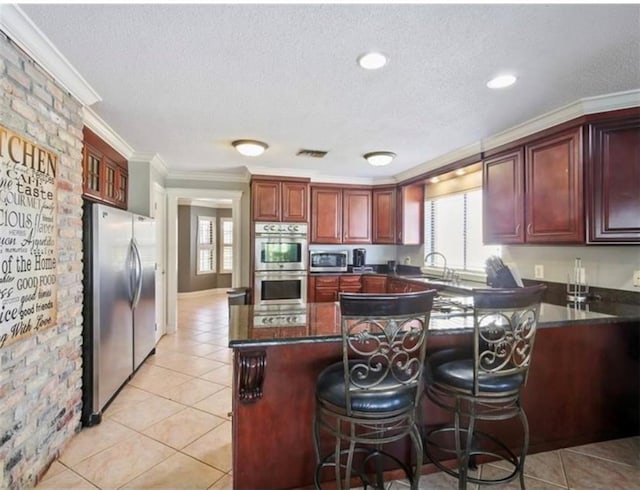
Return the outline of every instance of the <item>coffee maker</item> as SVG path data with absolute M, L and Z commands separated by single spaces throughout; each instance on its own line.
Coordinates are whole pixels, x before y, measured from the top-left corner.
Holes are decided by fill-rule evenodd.
M 353 249 L 353 267 L 361 267 L 365 266 L 366 262 L 366 249 L 362 248 L 357 248 Z

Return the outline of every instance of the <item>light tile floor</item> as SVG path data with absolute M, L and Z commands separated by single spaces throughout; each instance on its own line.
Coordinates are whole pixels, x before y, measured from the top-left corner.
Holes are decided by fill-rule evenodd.
M 156 355 L 150 357 L 104 412 L 103 422 L 95 427 L 83 429 L 68 445 L 58 460 L 54 462 L 37 488 L 76 489 L 154 488 L 159 489 L 231 489 L 231 396 L 232 356 L 228 347 L 228 311 L 225 289 L 207 296 L 179 300 L 178 332 L 164 336 L 158 344 Z M 640 489 L 640 436 L 531 455 L 526 460 L 526 484 L 529 489 L 580 489 L 625 490 Z M 421 477 L 420 489 L 457 489 L 457 481 L 445 474 L 438 473 Z M 499 465 L 489 464 L 479 468 L 485 477 L 500 471 Z M 389 483 L 390 490 L 404 490 L 409 487 L 404 480 Z M 500 490 L 520 488 L 516 484 L 488 487 Z

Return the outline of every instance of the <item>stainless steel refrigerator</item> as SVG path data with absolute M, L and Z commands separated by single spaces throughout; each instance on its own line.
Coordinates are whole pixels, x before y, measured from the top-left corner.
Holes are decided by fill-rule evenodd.
M 84 278 L 83 369 L 83 424 L 88 426 L 100 423 L 103 409 L 149 355 L 155 353 L 155 271 L 156 267 L 155 244 L 155 223 L 152 219 L 115 208 L 85 201 L 83 219 Z

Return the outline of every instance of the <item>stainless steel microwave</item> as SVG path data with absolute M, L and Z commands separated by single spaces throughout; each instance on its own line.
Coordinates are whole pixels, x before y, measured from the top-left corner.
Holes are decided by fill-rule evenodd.
M 347 272 L 348 264 L 349 251 L 345 250 L 324 251 L 318 250 L 311 250 L 309 253 L 309 272 Z

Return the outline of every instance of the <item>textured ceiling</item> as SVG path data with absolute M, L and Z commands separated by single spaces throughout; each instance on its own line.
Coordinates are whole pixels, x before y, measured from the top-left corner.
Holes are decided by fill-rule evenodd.
M 249 164 L 351 178 L 377 178 L 389 177 L 576 100 L 640 87 L 640 5 L 372 5 L 306 4 L 95 5 L 27 4 L 20 6 L 103 99 L 91 108 L 138 152 L 158 153 L 172 171 L 237 171 Z M 252 160 L 231 149 L 230 140 L 256 138 L 271 145 L 266 153 Z M 367 72 L 356 66 L 356 56 L 373 49 L 387 53 L 390 62 L 382 70 Z M 375 169 L 367 164 L 360 155 L 373 150 L 391 150 L 399 155 L 390 166 Z M 505 69 L 519 77 L 517 85 L 502 91 L 487 90 L 486 81 Z M 323 160 L 294 156 L 300 148 L 329 151 Z

